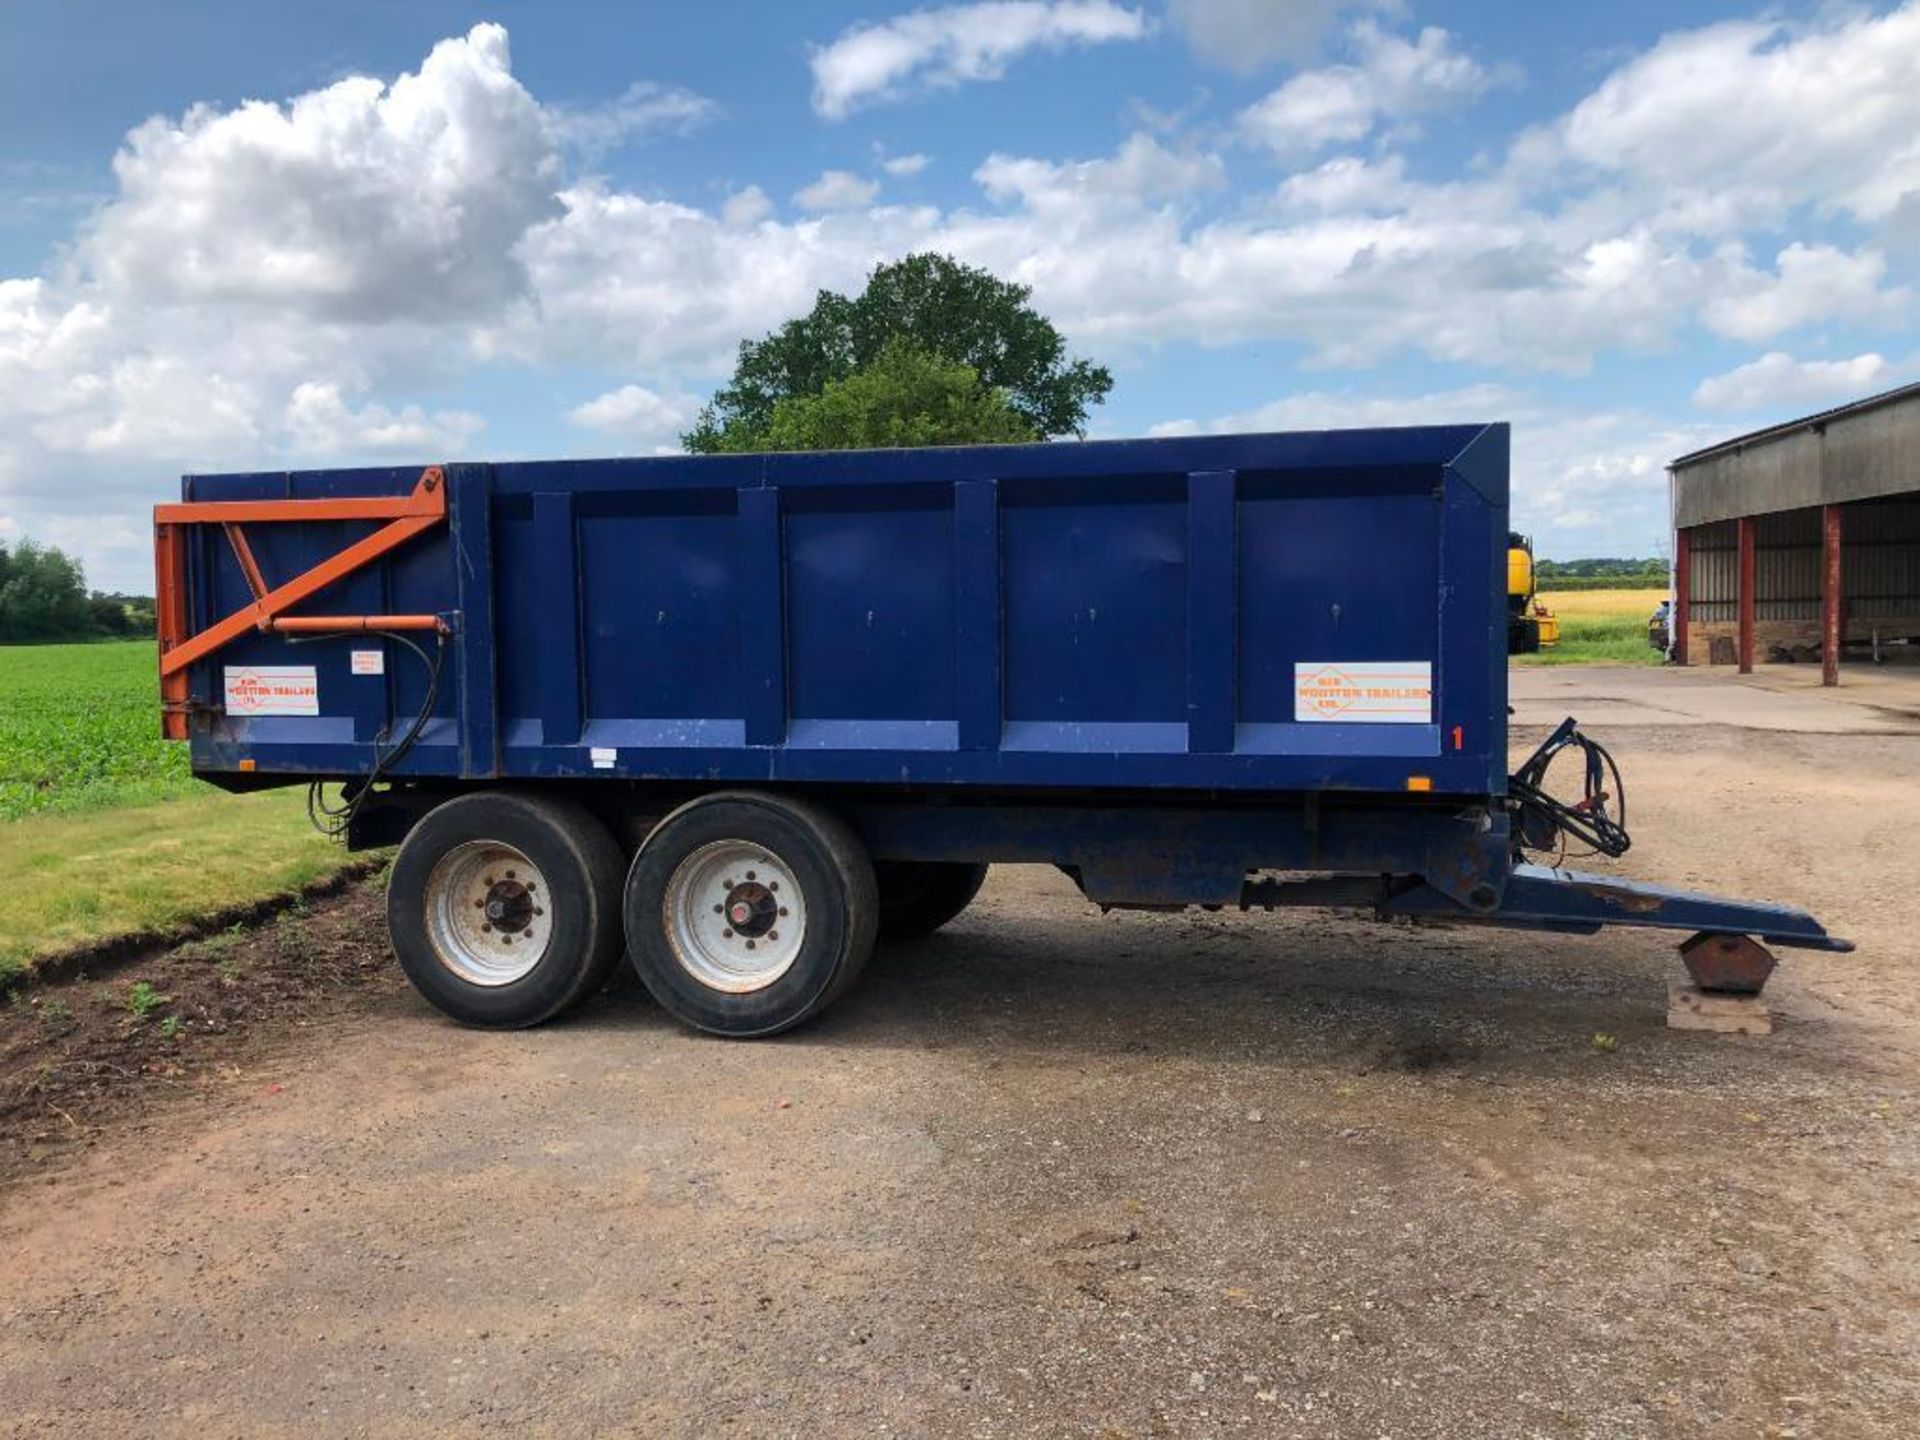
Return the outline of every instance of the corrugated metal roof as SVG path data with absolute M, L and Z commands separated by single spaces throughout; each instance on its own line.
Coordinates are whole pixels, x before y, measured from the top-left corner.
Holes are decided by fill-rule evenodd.
M 1878 408 L 1920 395 L 1920 381 L 1797 419 L 1784 422 L 1729 439 L 1679 457 L 1670 462 L 1668 468 L 1675 470 L 1710 457 L 1806 429 L 1823 426 L 1836 419 Z

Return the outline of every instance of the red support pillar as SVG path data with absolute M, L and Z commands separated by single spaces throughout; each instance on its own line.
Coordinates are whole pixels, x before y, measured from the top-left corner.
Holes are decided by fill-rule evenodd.
M 1755 592 L 1756 580 L 1755 529 L 1753 517 L 1743 515 L 1737 522 L 1738 548 L 1738 631 L 1737 646 L 1738 670 L 1740 674 L 1751 674 L 1754 666 Z
M 1842 512 L 1840 505 L 1828 504 L 1823 509 L 1822 667 L 1822 685 L 1831 687 L 1839 684 L 1839 664 L 1843 638 Z
M 1688 629 L 1690 610 L 1691 568 L 1691 530 L 1678 529 L 1675 538 L 1673 593 L 1673 606 L 1669 621 L 1672 657 L 1675 664 L 1685 666 L 1688 662 Z

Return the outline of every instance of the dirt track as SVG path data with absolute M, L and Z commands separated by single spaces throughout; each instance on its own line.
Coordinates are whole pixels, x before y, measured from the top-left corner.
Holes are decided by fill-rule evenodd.
M 101 1104 L 92 1146 L 57 1145 L 0 1192 L 0 1434 L 240 1436 L 337 1434 L 682 1435 L 1910 1436 L 1920 1432 L 1920 973 L 1913 928 L 1920 833 L 1920 739 L 1766 734 L 1707 726 L 1615 736 L 1634 792 L 1632 873 L 1806 903 L 1862 946 L 1854 957 L 1788 955 L 1770 993 L 1786 1025 L 1766 1041 L 1679 1034 L 1663 1029 L 1667 942 L 1629 933 L 1592 940 L 1410 930 L 1324 916 L 1098 916 L 1052 871 L 999 870 L 975 908 L 935 939 L 884 957 L 826 1021 L 780 1043 L 726 1044 L 676 1030 L 628 986 L 546 1030 L 501 1036 L 444 1025 L 383 970 L 353 987 L 318 986 L 266 1018 L 230 1060 Z M 362 893 L 313 916 L 310 943 L 379 952 L 375 897 Z M 265 939 L 233 963 L 268 963 Z

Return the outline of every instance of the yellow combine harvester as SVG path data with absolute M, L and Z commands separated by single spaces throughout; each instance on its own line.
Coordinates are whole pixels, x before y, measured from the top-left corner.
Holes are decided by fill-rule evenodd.
M 1507 596 L 1508 614 L 1508 653 L 1533 653 L 1556 644 L 1559 638 L 1558 621 L 1550 609 L 1537 598 L 1534 560 L 1530 539 L 1517 533 L 1509 532 Z

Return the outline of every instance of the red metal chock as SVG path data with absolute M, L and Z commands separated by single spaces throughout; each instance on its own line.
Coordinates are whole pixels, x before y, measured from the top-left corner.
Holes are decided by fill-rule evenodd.
M 1700 932 L 1679 946 L 1682 959 L 1695 986 L 1702 991 L 1747 995 L 1759 995 L 1776 965 L 1775 956 L 1760 943 L 1744 935 Z

